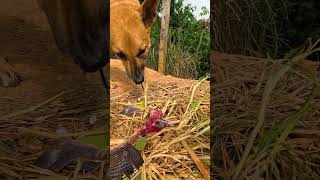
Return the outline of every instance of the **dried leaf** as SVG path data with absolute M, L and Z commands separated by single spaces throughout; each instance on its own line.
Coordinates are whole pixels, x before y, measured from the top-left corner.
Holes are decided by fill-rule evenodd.
M 130 115 L 137 114 L 135 115 L 140 116 L 142 113 L 141 109 L 136 107 L 130 106 L 126 108 L 120 113 L 127 116 L 132 116 Z

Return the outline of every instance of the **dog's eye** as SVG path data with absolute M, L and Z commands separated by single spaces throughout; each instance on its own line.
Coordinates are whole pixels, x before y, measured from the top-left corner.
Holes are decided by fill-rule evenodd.
M 137 57 L 143 57 L 145 54 L 145 49 L 140 49 L 137 55 Z
M 127 60 L 126 55 L 122 52 L 117 52 L 116 55 L 117 58 L 125 60 L 126 58 Z

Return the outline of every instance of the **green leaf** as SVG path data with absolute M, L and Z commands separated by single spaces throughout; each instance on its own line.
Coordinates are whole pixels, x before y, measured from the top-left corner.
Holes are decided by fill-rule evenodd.
M 203 101 L 207 96 L 208 95 L 207 92 L 204 96 L 200 97 L 196 100 L 192 102 L 190 106 L 192 110 L 193 109 L 196 109 L 200 106 Z
M 140 137 L 137 141 L 136 145 L 135 143 L 135 148 L 139 150 L 140 151 L 144 150 L 145 146 L 147 142 L 147 138 L 143 137 Z
M 143 102 L 139 103 L 137 103 L 134 107 L 141 109 L 144 109 L 145 107 L 145 103 Z
M 85 136 L 79 139 L 80 143 L 85 144 L 91 144 L 96 146 L 100 149 L 105 149 L 107 147 L 106 144 L 106 135 L 102 135 L 103 134 L 99 135 L 95 135 Z
M 96 146 L 100 149 L 105 149 L 107 146 L 107 139 L 109 139 L 109 134 L 107 133 L 101 133 L 101 134 L 90 135 L 84 136 L 78 139 L 79 140 L 81 144 L 91 144 Z M 103 127 L 101 127 L 96 130 L 97 131 L 101 130 L 101 132 L 102 132 L 106 129 Z

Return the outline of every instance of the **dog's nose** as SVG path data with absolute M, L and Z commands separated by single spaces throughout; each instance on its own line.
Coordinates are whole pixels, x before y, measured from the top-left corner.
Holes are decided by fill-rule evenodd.
M 133 79 L 133 81 L 137 84 L 142 84 L 144 81 L 144 72 L 137 74 L 134 75 L 132 79 Z
M 140 79 L 142 80 L 135 80 L 133 81 L 137 84 L 142 84 L 144 81 L 144 79 Z

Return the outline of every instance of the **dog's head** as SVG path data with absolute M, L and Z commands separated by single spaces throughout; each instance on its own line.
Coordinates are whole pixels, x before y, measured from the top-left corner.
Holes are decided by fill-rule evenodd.
M 85 72 L 94 72 L 106 65 L 108 61 L 109 41 L 108 37 L 109 27 L 108 19 L 109 10 L 108 6 L 109 0 L 37 0 L 39 5 L 46 15 L 56 42 L 59 48 L 65 55 L 69 55 L 81 68 Z
M 137 0 L 111 0 L 110 9 L 110 47 L 111 53 L 116 54 L 117 57 L 121 59 L 125 67 L 127 74 L 136 84 L 141 84 L 144 80 L 144 71 L 145 63 L 148 53 L 150 46 L 150 39 L 151 27 L 156 19 L 156 15 L 160 0 L 145 0 L 142 4 Z

